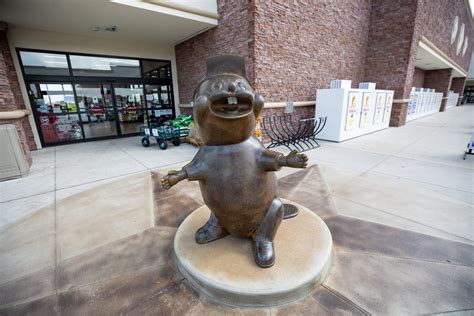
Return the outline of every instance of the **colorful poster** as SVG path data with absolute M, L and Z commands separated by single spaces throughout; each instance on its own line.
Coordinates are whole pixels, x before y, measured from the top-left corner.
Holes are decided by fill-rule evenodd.
M 383 115 L 384 101 L 384 94 L 386 93 L 377 93 L 376 96 L 376 104 L 374 118 L 374 124 L 378 124 L 381 122 L 382 122 Z
M 383 117 L 383 122 L 387 122 L 390 118 L 391 114 L 392 102 L 393 102 L 392 97 L 393 99 L 393 94 L 391 93 L 387 93 L 386 96 L 385 109 Z
M 356 118 L 358 106 L 358 102 L 357 93 L 353 92 L 349 92 L 348 99 L 347 111 L 346 122 L 345 130 L 351 130 L 355 128 L 356 126 L 356 122 L 357 122 Z
M 370 113 L 371 95 L 372 93 L 368 92 L 370 93 L 363 93 L 363 103 L 361 115 L 360 127 L 363 128 L 369 125 L 370 118 L 369 117 Z

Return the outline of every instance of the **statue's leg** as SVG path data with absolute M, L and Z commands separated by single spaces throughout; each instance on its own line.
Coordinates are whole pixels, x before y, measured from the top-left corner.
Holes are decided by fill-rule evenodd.
M 279 198 L 275 198 L 272 202 L 265 216 L 260 225 L 252 237 L 253 239 L 253 252 L 255 261 L 260 267 L 265 268 L 273 266 L 275 259 L 275 254 L 273 242 L 275 236 L 278 228 L 282 220 L 284 209 L 283 204 Z
M 195 236 L 195 240 L 198 244 L 202 244 L 210 242 L 224 237 L 230 234 L 219 222 L 219 221 L 212 211 L 210 217 L 206 224 L 197 230 Z

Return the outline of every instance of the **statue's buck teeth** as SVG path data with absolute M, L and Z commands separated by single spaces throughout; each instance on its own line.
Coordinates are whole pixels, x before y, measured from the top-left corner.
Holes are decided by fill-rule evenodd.
M 238 102 L 236 97 L 228 97 L 227 100 L 228 104 L 237 104 Z

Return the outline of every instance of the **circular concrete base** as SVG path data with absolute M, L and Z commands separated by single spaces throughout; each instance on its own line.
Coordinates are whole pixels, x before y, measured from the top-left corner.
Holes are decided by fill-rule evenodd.
M 313 289 L 321 284 L 329 273 L 332 262 L 332 238 L 328 228 L 322 219 L 306 208 L 293 202 L 283 201 L 298 206 L 300 214 L 294 218 L 284 220 L 279 228 L 275 241 L 276 263 L 272 268 L 263 269 L 257 266 L 253 259 L 251 240 L 231 236 L 206 244 L 197 244 L 194 239 L 195 231 L 206 222 L 210 214 L 209 209 L 205 206 L 199 208 L 188 216 L 179 227 L 174 240 L 174 247 L 178 268 L 188 281 L 199 290 L 214 299 L 227 304 L 241 306 L 270 306 L 288 303 L 310 294 Z

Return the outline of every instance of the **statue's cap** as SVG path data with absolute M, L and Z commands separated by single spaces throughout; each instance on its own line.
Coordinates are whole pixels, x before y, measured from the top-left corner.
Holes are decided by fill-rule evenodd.
M 222 74 L 235 74 L 240 76 L 245 77 L 245 61 L 243 57 L 232 55 L 217 55 L 219 56 L 214 56 L 207 59 L 207 76 L 210 76 Z

